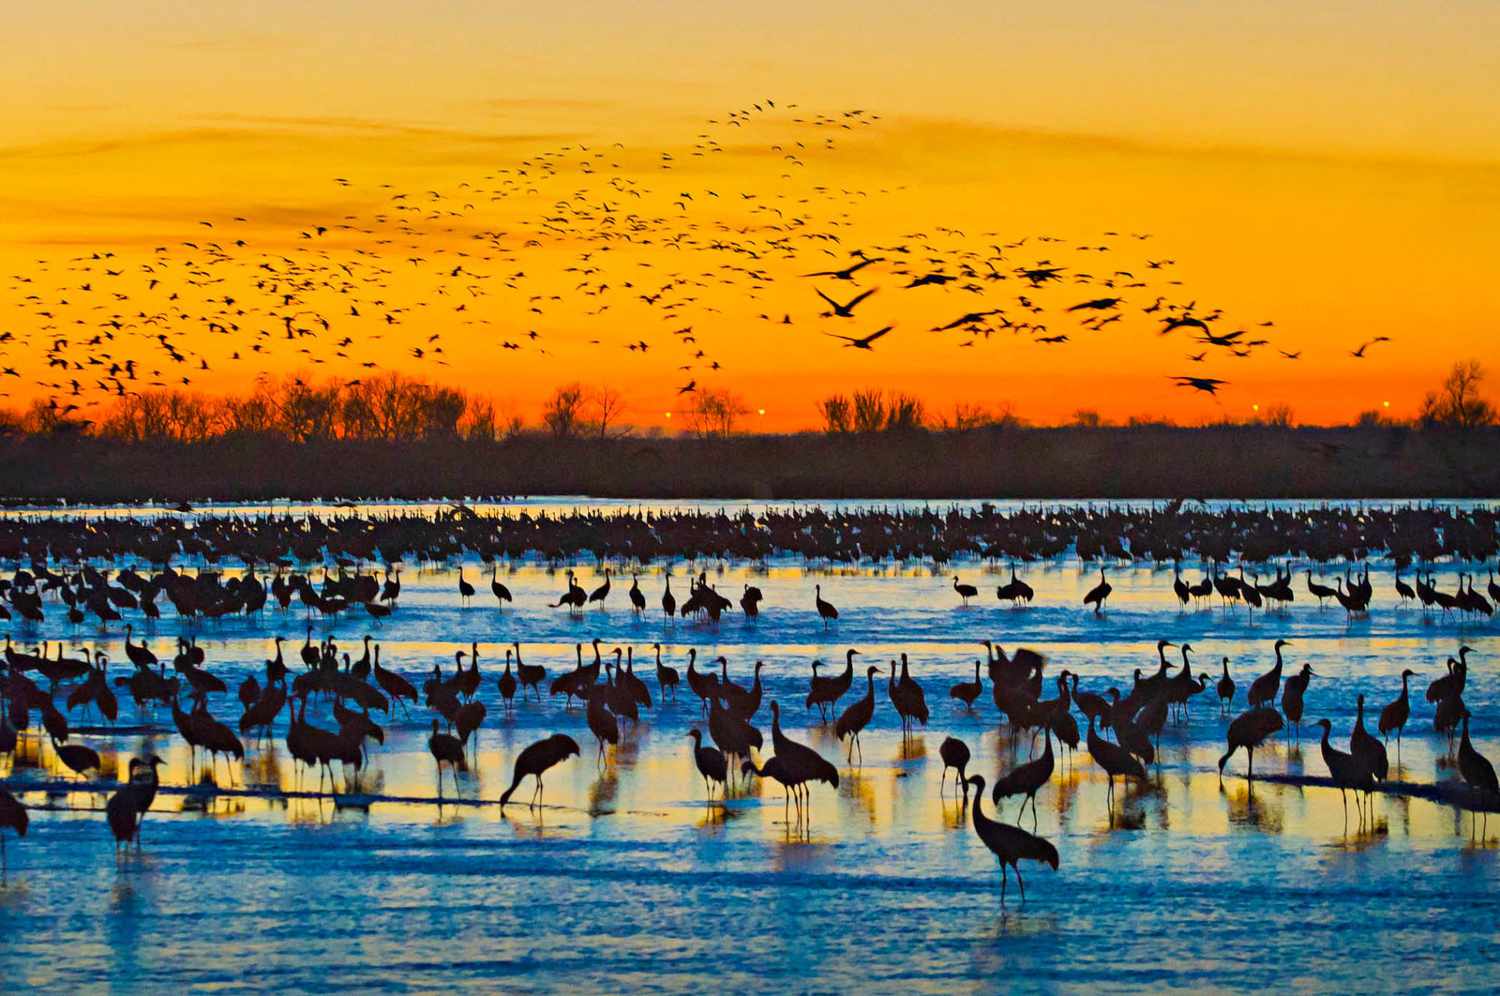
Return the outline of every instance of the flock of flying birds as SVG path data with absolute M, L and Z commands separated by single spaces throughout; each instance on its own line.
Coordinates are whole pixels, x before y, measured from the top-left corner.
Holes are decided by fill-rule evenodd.
M 833 338 L 847 348 L 871 352 L 892 333 L 970 349 L 1004 335 L 1055 348 L 1133 326 L 1189 340 L 1186 362 L 1231 361 L 1274 347 L 1272 321 L 1237 324 L 1183 292 L 1171 258 L 1149 252 L 1150 233 L 1107 231 L 1083 240 L 936 226 L 880 237 L 860 215 L 870 203 L 905 189 L 843 187 L 837 178 L 841 150 L 868 140 L 881 116 L 860 109 L 817 115 L 769 99 L 706 121 L 690 143 L 669 149 L 631 150 L 620 144 L 566 143 L 480 174 L 421 190 L 331 177 L 328 216 L 280 207 L 275 215 L 308 218 L 289 230 L 272 229 L 243 214 L 202 219 L 154 246 L 104 248 L 62 259 L 38 259 L 0 282 L 0 398 L 39 397 L 61 417 L 92 421 L 120 397 L 155 389 L 199 389 L 214 376 L 237 383 L 277 373 L 326 369 L 325 378 L 353 384 L 383 366 L 438 380 L 478 355 L 532 352 L 566 367 L 555 346 L 620 352 L 610 368 L 625 374 L 675 372 L 679 394 L 691 394 L 729 374 L 721 347 L 757 326 L 788 327 L 788 350 Z M 919 328 L 879 314 L 898 295 L 924 295 L 898 311 L 931 313 L 931 323 Z M 1213 395 L 1228 382 L 1224 377 L 1171 374 L 1177 385 Z M 748 177 L 719 164 L 731 160 L 762 170 L 751 190 Z M 1350 352 L 1357 360 L 1388 338 L 1378 335 Z M 1277 350 L 1286 361 L 1303 353 Z

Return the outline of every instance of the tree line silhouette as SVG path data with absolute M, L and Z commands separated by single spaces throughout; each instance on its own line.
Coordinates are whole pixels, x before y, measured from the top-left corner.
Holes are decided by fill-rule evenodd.
M 1400 423 L 1379 412 L 1342 427 L 1296 426 L 1289 410 L 1270 409 L 1254 421 L 1187 428 L 1147 419 L 1113 427 L 1086 411 L 1065 426 L 1030 426 L 1008 409 L 966 404 L 935 417 L 911 394 L 870 389 L 823 399 L 823 431 L 770 435 L 741 432 L 748 406 L 730 391 L 701 390 L 681 400 L 672 435 L 630 427 L 623 397 L 614 389 L 568 384 L 555 391 L 536 426 L 498 413 L 493 401 L 392 373 L 351 384 L 320 384 L 296 377 L 261 384 L 245 395 L 217 398 L 166 390 L 127 395 L 95 422 L 75 421 L 42 404 L 0 418 L 0 498 L 98 501 L 431 496 L 578 493 L 621 497 L 816 498 L 1492 497 L 1500 492 L 1494 408 L 1478 393 L 1484 371 L 1476 364 L 1461 364 L 1425 404 L 1418 419 Z

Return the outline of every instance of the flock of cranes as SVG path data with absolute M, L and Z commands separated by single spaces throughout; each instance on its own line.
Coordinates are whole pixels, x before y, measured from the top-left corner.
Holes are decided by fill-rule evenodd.
M 551 674 L 513 642 L 487 677 L 477 641 L 425 675 L 408 675 L 382 664 L 379 643 L 367 636 L 357 656 L 313 635 L 318 623 L 362 612 L 376 628 L 402 610 L 402 552 L 437 561 L 479 550 L 485 569 L 458 568 L 460 612 L 479 600 L 508 615 L 517 602 L 500 564 L 531 549 L 576 550 L 583 543 L 613 551 L 593 585 L 572 569 L 550 605 L 585 625 L 623 598 L 631 612 L 711 627 L 728 613 L 759 620 L 769 602 L 758 584 L 721 594 L 706 570 L 648 592 L 637 569 L 666 545 L 756 556 L 775 549 L 849 557 L 851 540 L 886 555 L 938 542 L 956 550 L 1012 553 L 992 588 L 947 575 L 958 609 L 983 598 L 1022 607 L 1037 599 L 1020 566 L 1071 548 L 1083 561 L 1163 555 L 1186 546 L 1213 553 L 1198 580 L 1174 570 L 1170 589 L 1184 612 L 1207 604 L 1270 613 L 1303 598 L 1362 616 L 1376 595 L 1364 552 L 1384 548 L 1396 562 L 1394 598 L 1471 623 L 1490 618 L 1500 585 L 1467 568 L 1447 591 L 1421 563 L 1442 554 L 1472 561 L 1493 554 L 1494 516 L 1483 508 L 1340 511 L 1194 513 L 1180 504 L 1150 511 L 1039 509 L 1011 513 L 820 511 L 708 516 L 676 513 L 485 518 L 461 509 L 448 516 L 202 518 L 185 530 L 180 520 L 39 520 L 22 528 L 0 520 L 0 553 L 19 565 L 0 581 L 0 617 L 13 620 L 0 671 L 0 753 L 35 758 L 50 750 L 61 770 L 102 777 L 103 758 L 76 736 L 80 714 L 116 723 L 126 696 L 143 717 L 169 711 L 174 731 L 215 779 L 222 763 L 231 783 L 249 746 L 280 734 L 297 768 L 346 793 L 356 790 L 388 723 L 422 708 L 441 799 L 448 776 L 461 780 L 496 701 L 507 712 L 552 698 L 582 724 L 538 741 L 518 754 L 502 807 L 532 778 L 531 806 L 540 805 L 547 771 L 584 751 L 574 733 L 593 739 L 595 760 L 602 765 L 651 712 L 685 691 L 700 701 L 700 721 L 690 729 L 692 762 L 710 798 L 751 777 L 776 782 L 804 826 L 819 787 L 840 785 L 840 767 L 784 730 L 782 704 L 768 697 L 758 661 L 746 683 L 733 680 L 722 654 L 701 670 L 695 648 L 681 661 L 655 642 L 654 665 L 636 673 L 635 647 L 577 643 L 574 668 Z M 1112 819 L 1116 784 L 1149 778 L 1167 724 L 1184 719 L 1193 700 L 1210 693 L 1226 723 L 1221 775 L 1241 750 L 1251 777 L 1255 751 L 1280 732 L 1317 724 L 1329 784 L 1354 797 L 1360 823 L 1389 774 L 1384 741 L 1400 742 L 1414 713 L 1408 669 L 1399 697 L 1369 712 L 1379 738 L 1367 729 L 1364 695 L 1351 691 L 1356 718 L 1346 744 L 1336 740 L 1333 722 L 1304 714 L 1313 668 L 1283 669 L 1284 639 L 1274 645 L 1276 664 L 1241 691 L 1226 656 L 1209 671 L 1194 667 L 1185 643 L 1177 665 L 1159 644 L 1155 671 L 1137 671 L 1129 685 L 1086 688 L 1070 667 L 1048 676 L 1042 654 L 988 645 L 970 677 L 934 689 L 905 654 L 867 665 L 851 647 L 840 672 L 813 661 L 802 706 L 830 730 L 850 765 L 863 765 L 863 735 L 888 707 L 906 736 L 934 721 L 937 696 L 968 714 L 991 700 L 1014 743 L 1031 742 L 1030 756 L 987 780 L 970 773 L 970 746 L 949 735 L 939 752 L 965 798 L 982 783 L 995 806 L 1019 798 L 1018 820 L 1052 778 L 1059 755 L 1084 747 L 1105 778 Z M 279 636 L 263 670 L 230 687 L 197 643 L 196 628 L 223 618 L 305 612 L 307 638 L 290 659 Z M 1494 770 L 1469 739 L 1465 688 L 1472 649 L 1465 645 L 1424 690 L 1434 730 L 1447 737 L 1476 814 L 1494 806 Z M 137 756 L 104 809 L 117 844 L 136 843 L 159 786 L 159 756 Z M 1057 862 L 1052 845 L 988 815 L 974 803 L 973 830 L 1002 863 L 1002 892 L 1018 861 Z M 122 649 L 78 652 L 29 637 L 60 610 L 71 625 L 125 623 Z M 169 607 L 187 627 L 168 654 L 142 640 Z M 841 619 L 833 594 L 817 583 L 809 608 L 827 632 Z M 16 835 L 27 833 L 29 813 L 13 795 L 2 794 L 0 824 Z M 1106 562 L 1081 606 L 1103 616 L 1114 590 Z M 1299 553 L 1315 565 L 1342 556 L 1346 565 L 1325 581 L 1313 567 L 1292 567 Z M 302 560 L 335 558 L 320 574 L 297 570 L 287 551 Z M 200 556 L 205 566 L 190 570 L 169 566 L 174 556 Z M 215 566 L 226 555 L 247 564 L 235 574 Z M 237 723 L 219 717 L 237 699 Z
M 121 400 L 168 389 L 204 390 L 271 374 L 326 370 L 332 386 L 347 395 L 387 368 L 453 378 L 453 368 L 503 370 L 530 377 L 588 362 L 624 368 L 633 379 L 670 377 L 689 395 L 722 380 L 735 354 L 728 341 L 752 333 L 784 350 L 830 337 L 864 353 L 894 329 L 955 350 L 1013 342 L 1020 348 L 1080 348 L 1101 334 L 1133 333 L 1174 352 L 1183 341 L 1187 363 L 1298 360 L 1304 351 L 1268 349 L 1280 330 L 1256 315 L 1225 331 L 1232 318 L 1184 290 L 1174 258 L 1155 250 L 1152 233 L 1108 230 L 1080 235 L 972 231 L 941 225 L 891 227 L 868 216 L 869 206 L 901 196 L 902 184 L 867 187 L 841 170 L 844 152 L 875 140 L 881 116 L 861 109 L 817 114 L 769 100 L 702 122 L 694 133 L 650 150 L 607 140 L 560 143 L 508 162 L 408 190 L 374 176 L 328 178 L 329 215 L 316 224 L 290 225 L 236 213 L 182 220 L 143 246 L 98 244 L 71 255 L 36 256 L 25 269 L 0 276 L 0 297 L 10 325 L 0 330 L 0 373 L 64 423 L 103 423 Z M 1173 373 L 1173 382 L 1212 394 L 1227 380 Z M 840 324 L 863 323 L 871 309 L 885 309 L 869 327 L 846 335 Z M 1360 361 L 1383 336 L 1343 354 Z
M 383 667 L 378 644 L 366 635 L 359 659 L 339 650 L 332 636 L 314 645 L 310 633 L 290 667 L 278 636 L 262 680 L 247 675 L 234 690 L 242 711 L 236 727 L 215 718 L 208 703 L 230 693 L 193 639 L 178 638 L 170 667 L 145 643 L 125 639 L 122 653 L 133 672 L 107 681 L 108 655 L 99 650 L 89 659 L 23 653 L 7 645 L 0 697 L 0 753 L 18 754 L 28 737 L 78 777 L 103 774 L 100 755 L 71 739 L 70 714 L 95 714 L 113 725 L 120 713 L 116 689 L 130 696 L 143 717 L 165 707 L 192 757 L 205 754 L 215 777 L 222 757 L 232 783 L 234 763 L 282 722 L 285 747 L 300 771 L 316 769 L 338 795 L 333 763 L 340 763 L 346 793 L 357 791 L 372 745 L 385 743 L 385 729 L 374 717 L 425 706 L 431 713 L 428 743 L 442 800 L 445 766 L 457 782 L 478 742 L 474 735 L 487 721 L 479 645 L 455 653 L 452 673 L 435 664 L 426 680 Z M 1059 748 L 1070 755 L 1082 745 L 1105 777 L 1112 820 L 1116 782 L 1145 781 L 1160 758 L 1160 738 L 1168 723 L 1185 721 L 1193 699 L 1208 694 L 1217 699 L 1221 716 L 1230 717 L 1242 695 L 1225 656 L 1216 675 L 1193 667 L 1191 644 L 1180 646 L 1180 665 L 1168 658 L 1171 641 L 1160 640 L 1154 670 L 1137 669 L 1129 686 L 1081 688 L 1079 674 L 1065 667 L 1048 680 L 1046 656 L 1025 648 L 1010 654 L 987 640 L 972 681 L 954 682 L 945 696 L 966 713 L 976 709 L 986 689 L 1014 744 L 1030 743 L 1032 754 L 989 781 L 968 771 L 972 753 L 961 738 L 946 736 L 939 752 L 969 806 L 970 788 L 989 789 L 993 805 L 1020 798 L 1013 825 L 986 815 L 977 795 L 972 804 L 972 830 L 1000 862 L 1003 896 L 1011 869 L 1025 891 L 1018 861 L 1059 864 L 1055 846 L 1018 825 L 1029 803 L 1036 829 L 1036 795 L 1054 778 Z M 600 766 L 652 709 L 676 700 L 681 684 L 699 701 L 700 723 L 689 730 L 692 762 L 710 800 L 744 777 L 769 779 L 782 787 L 789 826 L 810 824 L 814 788 L 840 786 L 839 767 L 783 730 L 781 703 L 766 694 L 758 661 L 749 684 L 732 680 L 726 656 L 699 670 L 697 648 L 688 648 L 683 672 L 665 661 L 662 644 L 654 644 L 654 674 L 636 674 L 634 647 L 616 647 L 608 654 L 598 638 L 575 646 L 575 667 L 554 674 L 524 660 L 520 643 L 511 644 L 493 684 L 507 713 L 543 696 L 564 699 L 564 716 L 578 702 Z M 849 648 L 840 674 L 821 672 L 814 661 L 803 705 L 845 745 L 845 764 L 863 766 L 862 735 L 882 707 L 895 711 L 904 739 L 933 720 L 927 692 L 906 655 L 864 669 L 863 695 L 856 685 L 858 649 Z M 1332 721 L 1320 717 L 1322 758 L 1332 785 L 1355 799 L 1360 824 L 1390 772 L 1386 743 L 1393 734 L 1398 745 L 1413 716 L 1410 669 L 1403 673 L 1400 694 L 1373 715 L 1375 734 L 1366 727 L 1365 695 L 1356 697 L 1356 718 L 1345 749 L 1334 744 Z M 1273 644 L 1274 666 L 1252 679 L 1242 694 L 1246 707 L 1227 722 L 1220 777 L 1240 750 L 1253 781 L 1255 751 L 1289 726 L 1300 740 L 1312 667 L 1305 665 L 1286 675 L 1285 639 Z M 1464 693 L 1473 649 L 1465 645 L 1425 690 L 1433 731 L 1448 738 L 1475 814 L 1500 806 L 1494 768 L 1471 742 Z M 131 758 L 128 779 L 108 798 L 104 815 L 118 846 L 140 843 L 141 825 L 158 791 L 160 756 Z M 582 752 L 575 737 L 561 731 L 525 747 L 515 759 L 511 783 L 499 800 L 502 811 L 526 779 L 535 779 L 529 806 L 541 805 L 546 772 Z M 28 831 L 28 811 L 11 793 L 0 789 L 0 826 L 21 837 Z M 308 717 L 314 703 L 337 725 L 327 730 Z M 758 725 L 764 705 L 770 716 L 769 739 Z

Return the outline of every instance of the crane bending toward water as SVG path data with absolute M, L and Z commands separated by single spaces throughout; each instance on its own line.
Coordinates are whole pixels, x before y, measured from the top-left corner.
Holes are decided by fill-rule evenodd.
M 548 770 L 572 756 L 579 756 L 580 748 L 576 741 L 566 734 L 556 733 L 548 737 L 528 745 L 518 756 L 514 765 L 513 780 L 510 786 L 501 796 L 499 801 L 502 814 L 513 793 L 527 776 L 536 777 L 536 786 L 528 807 L 534 809 L 539 805 L 544 791 L 543 776 Z
M 944 739 L 939 749 L 939 755 L 944 764 L 940 786 L 940 795 L 945 791 L 947 770 L 952 769 L 956 771 L 956 780 L 963 785 L 963 803 L 967 806 L 968 788 L 966 769 L 971 757 L 970 749 L 962 740 L 949 736 Z
M 1247 754 L 1247 778 L 1253 781 L 1253 751 L 1270 737 L 1283 728 L 1283 720 L 1281 714 L 1271 707 L 1258 707 L 1246 711 L 1232 721 L 1226 734 L 1227 750 L 1220 758 L 1218 764 L 1221 780 L 1226 765 L 1237 750 L 1244 749 Z
M 1007 868 L 1015 869 L 1024 904 L 1025 897 L 1024 880 L 1020 873 L 1019 860 L 1032 860 L 1049 865 L 1056 871 L 1059 866 L 1059 855 L 1054 845 L 1044 839 L 1014 826 L 991 819 L 982 812 L 985 779 L 976 774 L 967 780 L 976 790 L 972 819 L 975 832 L 995 857 L 1002 871 L 1002 903 L 1004 902 L 1008 879 Z

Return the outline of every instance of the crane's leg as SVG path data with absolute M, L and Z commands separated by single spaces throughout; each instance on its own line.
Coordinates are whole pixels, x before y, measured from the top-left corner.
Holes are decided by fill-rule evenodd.
M 1025 897 L 1024 880 L 1019 869 L 1019 864 L 1017 863 L 1016 868 L 1018 880 L 1020 888 L 1022 902 L 1024 905 Z

